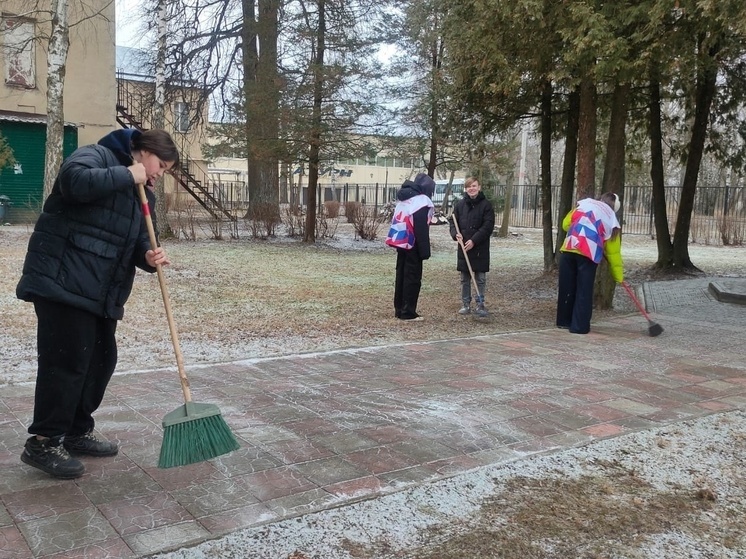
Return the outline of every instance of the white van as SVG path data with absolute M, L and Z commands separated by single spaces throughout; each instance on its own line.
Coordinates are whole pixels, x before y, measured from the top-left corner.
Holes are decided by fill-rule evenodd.
M 451 187 L 451 191 L 450 200 L 448 205 L 452 207 L 455 202 L 462 198 L 464 190 L 464 185 L 465 179 L 455 179 L 454 177 Z M 443 202 L 445 192 L 449 182 L 447 179 L 435 180 L 435 190 L 432 199 L 435 206 L 440 206 Z

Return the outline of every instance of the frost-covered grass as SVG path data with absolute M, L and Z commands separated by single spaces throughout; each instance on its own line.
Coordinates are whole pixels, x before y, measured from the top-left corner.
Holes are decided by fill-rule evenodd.
M 553 326 L 556 276 L 543 274 L 542 231 L 515 229 L 508 238 L 492 238 L 492 268 L 488 276 L 487 305 L 493 317 L 479 321 L 455 314 L 460 305 L 460 287 L 455 265 L 456 246 L 444 225 L 431 227 L 433 257 L 425 263 L 419 311 L 427 320 L 417 324 L 403 324 L 393 318 L 394 250 L 384 246 L 382 237 L 374 242 L 356 239 L 351 227 L 341 219 L 334 239 L 323 239 L 313 246 L 281 235 L 266 241 L 249 239 L 231 240 L 165 241 L 173 264 L 165 272 L 186 363 L 207 363 L 329 349 L 395 343 L 413 339 L 432 340 Z M 35 371 L 35 318 L 32 306 L 15 299 L 15 286 L 20 275 L 30 229 L 24 226 L 0 227 L 0 348 L 0 383 L 30 381 Z M 125 318 L 119 326 L 120 371 L 172 365 L 174 360 L 156 276 L 140 273 L 126 310 Z M 692 245 L 689 250 L 695 264 L 715 276 L 744 275 L 744 248 Z M 623 254 L 628 275 L 632 281 L 645 279 L 644 270 L 656 261 L 656 243 L 646 237 L 627 235 L 624 239 Z M 621 298 L 614 313 L 633 312 L 626 298 Z

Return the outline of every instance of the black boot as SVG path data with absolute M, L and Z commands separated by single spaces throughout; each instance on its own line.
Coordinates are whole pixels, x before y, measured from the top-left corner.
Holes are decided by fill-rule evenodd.
M 20 459 L 25 463 L 39 469 L 54 477 L 65 479 L 73 479 L 82 476 L 85 471 L 85 467 L 79 460 L 72 458 L 62 444 L 60 438 L 48 438 L 40 440 L 33 436 L 26 441 L 26 443 Z

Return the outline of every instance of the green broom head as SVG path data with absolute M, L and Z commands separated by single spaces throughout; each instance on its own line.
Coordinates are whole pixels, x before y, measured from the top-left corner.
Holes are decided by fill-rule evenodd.
M 162 422 L 164 429 L 164 435 L 158 464 L 158 468 L 168 468 L 182 466 L 207 460 L 237 450 L 240 446 L 235 437 L 221 415 L 218 407 L 213 404 L 203 404 L 188 402 L 165 416 Z

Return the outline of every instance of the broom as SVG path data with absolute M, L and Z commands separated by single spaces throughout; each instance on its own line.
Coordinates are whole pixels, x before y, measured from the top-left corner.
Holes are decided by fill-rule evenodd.
M 639 310 L 648 322 L 649 326 L 648 330 L 649 336 L 654 337 L 660 335 L 663 331 L 663 327 L 659 324 L 653 321 L 645 310 L 640 302 L 626 281 L 622 281 L 622 285 Z
M 167 468 L 195 463 L 214 458 L 238 449 L 239 445 L 230 429 L 221 416 L 219 409 L 215 404 L 192 403 L 189 381 L 184 370 L 183 357 L 180 349 L 177 332 L 170 305 L 170 300 L 162 267 L 159 263 L 156 268 L 180 378 L 185 404 L 166 415 L 162 421 L 164 435 L 158 464 L 158 468 Z M 157 241 L 144 185 L 138 184 L 139 195 L 150 239 L 151 247 L 157 247 Z
M 481 301 L 482 295 L 479 290 L 479 289 L 468 255 L 463 242 L 463 237 L 458 240 L 459 247 L 460 246 L 464 256 L 470 275 L 473 286 L 477 295 Z M 455 228 L 458 236 L 461 237 L 461 233 L 458 224 L 455 212 L 455 210 L 452 217 L 454 224 Z

